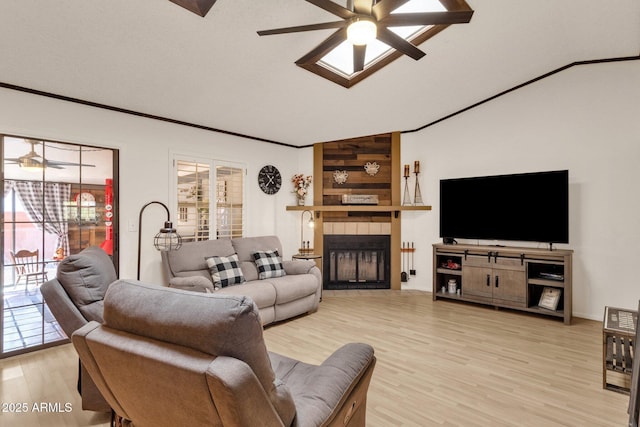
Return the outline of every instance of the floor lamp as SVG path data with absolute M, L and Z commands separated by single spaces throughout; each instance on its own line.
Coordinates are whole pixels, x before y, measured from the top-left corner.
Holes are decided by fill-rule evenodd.
M 137 270 L 137 279 L 140 280 L 141 243 L 142 227 L 142 218 L 144 210 L 149 206 L 153 204 L 161 205 L 166 211 L 167 215 L 167 221 L 165 221 L 164 226 L 154 237 L 154 245 L 157 250 L 164 251 L 176 250 L 180 248 L 182 244 L 182 238 L 173 227 L 172 223 L 170 220 L 170 212 L 167 206 L 161 202 L 153 201 L 144 205 L 141 209 L 139 214 L 138 235 L 138 247 Z

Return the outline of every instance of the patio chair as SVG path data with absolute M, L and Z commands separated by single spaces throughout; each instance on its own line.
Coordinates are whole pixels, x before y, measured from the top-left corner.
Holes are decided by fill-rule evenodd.
M 23 249 L 16 252 L 10 252 L 16 275 L 16 280 L 14 286 L 14 290 L 23 278 L 25 282 L 25 293 L 28 292 L 29 283 L 34 283 L 37 287 L 48 280 L 48 273 L 44 268 L 45 262 L 40 262 L 39 255 L 39 250 L 37 249 L 33 251 Z

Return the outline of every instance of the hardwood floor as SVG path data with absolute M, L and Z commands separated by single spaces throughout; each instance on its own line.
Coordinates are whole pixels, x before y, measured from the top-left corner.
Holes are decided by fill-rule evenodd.
M 431 300 L 431 294 L 418 291 L 325 291 L 319 312 L 266 328 L 265 337 L 269 349 L 310 363 L 319 363 L 342 344 L 359 340 L 373 345 L 378 359 L 368 396 L 367 425 L 373 427 L 422 426 L 626 426 L 628 396 L 602 389 L 602 323 L 576 318 L 569 327 L 556 320 L 473 305 Z M 67 413 L 35 413 L 30 410 L 25 414 L 0 413 L 0 425 L 41 426 L 108 426 L 108 418 L 83 411 L 75 389 L 76 371 L 76 355 L 70 344 L 0 361 L 1 382 L 0 401 L 17 403 L 70 402 L 73 410 Z

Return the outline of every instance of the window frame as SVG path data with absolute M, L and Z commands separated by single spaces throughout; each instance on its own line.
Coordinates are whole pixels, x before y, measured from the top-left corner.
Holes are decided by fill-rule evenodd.
M 219 238 L 219 226 L 217 218 L 218 208 L 219 208 L 217 198 L 218 184 L 217 167 L 227 167 L 240 169 L 243 177 L 241 191 L 241 214 L 242 220 L 241 235 L 246 236 L 246 185 L 247 165 L 243 163 L 223 160 L 211 158 L 201 154 L 188 154 L 180 152 L 172 152 L 170 158 L 170 173 L 171 179 L 169 199 L 169 203 L 171 214 L 171 218 L 174 219 L 174 226 L 180 234 L 180 227 L 182 223 L 181 207 L 178 195 L 178 166 L 179 162 L 187 162 L 205 165 L 209 168 L 209 182 L 207 194 L 209 210 L 206 221 L 208 228 L 208 234 L 207 238 L 201 240 L 214 240 Z M 197 235 L 198 229 L 192 240 L 200 240 Z M 190 241 L 189 236 L 182 236 L 184 241 Z M 198 227 L 197 220 L 195 226 Z M 222 238 L 227 238 L 227 236 L 222 236 Z M 191 226 L 190 223 L 185 226 Z

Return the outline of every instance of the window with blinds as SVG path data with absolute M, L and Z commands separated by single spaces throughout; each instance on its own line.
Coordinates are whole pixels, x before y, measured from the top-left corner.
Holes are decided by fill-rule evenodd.
M 176 229 L 185 241 L 195 241 L 222 238 L 234 238 L 243 236 L 244 228 L 244 212 L 243 208 L 245 168 L 241 165 L 233 164 L 206 159 L 188 159 L 176 157 L 174 161 L 177 184 L 176 188 L 177 198 L 176 216 L 177 220 Z
M 242 168 L 221 165 L 216 167 L 216 229 L 218 238 L 231 238 L 242 237 L 244 228 L 243 199 L 244 171 Z

